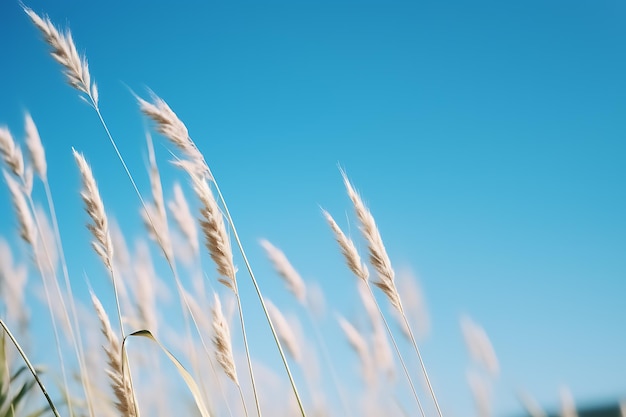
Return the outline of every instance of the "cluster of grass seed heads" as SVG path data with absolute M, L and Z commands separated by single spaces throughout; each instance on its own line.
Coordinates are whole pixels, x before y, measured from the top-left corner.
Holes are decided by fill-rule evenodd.
M 399 295 L 394 281 L 395 277 L 395 273 L 392 267 L 379 231 L 373 216 L 362 200 L 359 194 L 357 193 L 344 172 L 342 172 L 344 182 L 348 195 L 354 206 L 357 217 L 361 225 L 361 231 L 368 245 L 369 255 L 370 262 L 377 272 L 379 279 L 373 283 L 382 290 L 387 296 L 391 303 L 397 310 L 402 311 L 402 307 Z

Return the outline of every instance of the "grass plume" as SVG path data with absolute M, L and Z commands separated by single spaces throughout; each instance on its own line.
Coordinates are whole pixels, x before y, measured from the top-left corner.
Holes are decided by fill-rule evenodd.
M 395 284 L 395 273 L 380 234 L 374 218 L 370 211 L 363 202 L 361 198 L 352 185 L 343 169 L 341 172 L 348 195 L 352 202 L 360 225 L 361 232 L 368 246 L 370 262 L 377 272 L 378 278 L 374 283 L 388 298 L 393 307 L 400 313 L 409 333 L 410 339 L 419 361 L 422 372 L 424 376 L 432 399 L 435 405 L 439 417 L 443 417 L 441 410 L 424 363 L 423 359 L 402 305 L 401 299 Z
M 109 231 L 108 220 L 100 194 L 90 166 L 89 165 L 82 154 L 73 149 L 73 154 L 77 165 L 79 169 L 82 181 L 82 188 L 81 195 L 87 212 L 92 222 L 87 225 L 88 230 L 90 231 L 93 237 L 92 246 L 107 268 L 112 271 L 113 267 L 112 259 L 113 257 L 113 245 Z
M 3 170 L 4 178 L 10 192 L 14 208 L 19 224 L 19 235 L 23 240 L 34 248 L 36 244 L 36 238 L 37 234 L 31 211 L 30 210 L 22 189 L 15 179 L 10 176 L 7 172 Z
M 70 31 L 67 29 L 64 33 L 57 29 L 47 16 L 40 16 L 31 9 L 23 5 L 24 11 L 28 16 L 36 27 L 40 30 L 45 40 L 52 49 L 51 54 L 54 59 L 64 68 L 64 74 L 69 84 L 74 88 L 92 98 L 96 105 L 98 101 L 98 96 L 96 84 L 91 82 L 91 78 L 87 61 L 85 57 L 79 55 Z
M 0 126 L 0 152 L 2 155 L 4 162 L 14 175 L 18 177 L 22 177 L 24 173 L 24 165 L 22 153 L 20 147 L 15 142 L 10 130 L 4 126 Z
M 101 331 L 107 342 L 104 348 L 106 354 L 108 367 L 107 372 L 116 400 L 115 405 L 117 409 L 123 417 L 138 417 L 137 409 L 133 391 L 130 381 L 123 364 L 122 346 L 117 336 L 113 330 L 107 315 L 101 303 L 92 291 L 91 296 L 92 302 L 101 326 Z
M 301 304 L 306 305 L 306 287 L 303 280 L 300 275 L 287 258 L 283 251 L 282 251 L 265 239 L 261 239 L 260 243 L 277 272 L 283 279 L 289 290 Z
M 45 182 L 47 181 L 47 164 L 44 147 L 43 147 L 39 133 L 31 115 L 27 112 L 25 116 L 26 145 L 35 171 L 40 178 Z

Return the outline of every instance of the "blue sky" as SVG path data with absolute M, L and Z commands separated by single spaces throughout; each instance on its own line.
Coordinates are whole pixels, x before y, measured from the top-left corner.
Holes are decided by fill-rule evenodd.
M 431 321 L 431 333 L 423 342 L 423 353 L 439 397 L 451 416 L 474 415 L 465 376 L 469 361 L 457 321 L 466 313 L 486 329 L 498 355 L 503 373 L 496 384 L 494 409 L 498 415 L 514 415 L 521 410 L 514 392 L 523 387 L 551 410 L 558 404 L 558 388 L 566 384 L 580 404 L 625 398 L 626 238 L 626 58 L 626 5 L 617 1 L 327 2 L 304 1 L 226 4 L 213 2 L 28 2 L 29 6 L 61 25 L 69 24 L 80 51 L 85 52 L 100 90 L 101 109 L 142 189 L 148 192 L 143 120 L 129 90 L 144 95 L 148 87 L 164 98 L 183 120 L 215 173 L 268 296 L 288 311 L 296 309 L 256 243 L 263 236 L 282 248 L 303 276 L 322 285 L 329 306 L 354 320 L 360 313 L 353 281 L 318 210 L 321 204 L 358 237 L 337 166 L 342 165 L 372 210 L 395 267 L 413 269 L 423 289 Z M 71 146 L 83 151 L 92 165 L 106 205 L 130 237 L 141 234 L 138 202 L 92 110 L 77 99 L 17 2 L 0 3 L 0 121 L 21 137 L 23 112 L 28 109 L 38 125 L 48 156 L 49 172 L 67 252 L 81 253 L 69 261 L 79 294 L 85 294 L 82 269 L 105 276 L 89 249 Z M 14 220 L 5 186 L 0 189 L 0 234 L 14 239 Z M 167 144 L 159 138 L 156 147 L 169 196 L 175 171 L 166 166 Z M 330 316 L 325 323 L 331 344 L 347 358 L 350 354 Z M 265 331 L 262 320 L 251 313 L 250 326 L 259 329 L 259 356 L 272 355 L 261 340 Z M 244 283 L 241 295 L 253 311 L 256 302 L 250 286 Z

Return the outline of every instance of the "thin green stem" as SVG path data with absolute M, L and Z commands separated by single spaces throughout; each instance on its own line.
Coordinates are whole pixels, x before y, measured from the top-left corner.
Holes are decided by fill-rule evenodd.
M 51 410 L 56 417 L 60 417 L 60 416 L 56 408 L 49 395 L 42 382 L 39 378 L 37 373 L 27 356 L 5 323 L 1 318 L 0 320 L 0 325 L 5 331 L 20 354 L 29 370 L 35 379 L 46 399 L 49 405 Z

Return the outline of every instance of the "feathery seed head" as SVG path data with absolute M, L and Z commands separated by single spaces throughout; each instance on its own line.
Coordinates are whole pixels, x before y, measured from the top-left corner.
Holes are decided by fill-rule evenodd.
M 477 410 L 477 415 L 481 417 L 491 417 L 492 390 L 491 385 L 487 379 L 481 374 L 470 368 L 467 373 L 467 381 L 473 397 Z M 567 416 L 563 415 L 563 417 L 570 417 L 572 416 Z
M 109 230 L 107 217 L 102 200 L 91 169 L 82 154 L 72 148 L 74 157 L 80 172 L 82 180 L 82 187 L 81 196 L 85 205 L 85 209 L 94 224 L 88 224 L 87 227 L 94 237 L 92 244 L 93 248 L 109 270 L 112 270 L 113 245 Z
M 190 158 L 191 162 L 197 166 L 195 171 L 208 173 L 208 167 L 202 155 L 190 137 L 187 128 L 165 101 L 153 93 L 151 93 L 152 103 L 136 96 L 141 112 L 155 122 L 157 127 L 157 131 L 163 135 L 186 155 Z
M 39 177 L 45 180 L 47 172 L 46 156 L 37 127 L 29 112 L 24 115 L 24 126 L 26 133 L 26 147 L 30 155 L 30 158 L 33 163 L 33 166 Z
M 272 263 L 276 271 L 283 279 L 288 289 L 296 298 L 300 303 L 305 304 L 306 302 L 306 287 L 303 280 L 282 251 L 273 245 L 266 239 L 261 239 L 259 244 L 264 248 L 269 259 Z
M 174 199 L 168 202 L 168 206 L 177 225 L 189 243 L 195 256 L 199 253 L 198 233 L 195 221 L 192 215 L 180 184 L 176 183 L 175 182 L 173 190 L 174 194 Z
M 44 147 L 43 147 L 38 130 L 30 114 L 26 112 L 25 119 L 26 145 L 30 155 L 31 160 L 37 175 L 45 181 L 47 173 L 47 166 Z
M 356 353 L 361 361 L 363 376 L 367 383 L 373 382 L 373 372 L 372 359 L 368 344 L 365 338 L 350 322 L 340 315 L 337 315 L 338 322 L 349 344 Z
M 172 249 L 162 189 L 161 180 L 155 156 L 151 137 L 149 133 L 145 133 L 148 147 L 149 163 L 149 175 L 151 187 L 152 199 L 152 203 L 146 203 L 145 208 L 142 208 L 141 213 L 142 218 L 151 238 L 160 246 L 166 258 L 170 260 L 173 258 Z
M 104 348 L 106 354 L 108 367 L 107 374 L 116 399 L 115 406 L 123 417 L 136 417 L 136 410 L 134 396 L 129 377 L 125 375 L 125 371 L 122 360 L 122 347 L 116 334 L 112 329 L 109 319 L 101 303 L 94 293 L 91 291 L 91 297 L 96 313 L 101 325 L 101 331 L 107 340 L 107 344 Z
M 17 182 L 7 171 L 3 170 L 4 177 L 10 192 L 13 204 L 18 220 L 20 237 L 34 248 L 35 246 L 37 234 L 31 211 L 27 203 L 23 190 Z
M 340 247 L 343 255 L 350 270 L 359 278 L 366 283 L 369 277 L 369 272 L 366 265 L 362 261 L 353 241 L 346 236 L 330 214 L 326 210 L 322 209 L 322 212 L 331 228 Z
M 0 152 L 5 163 L 15 176 L 22 177 L 24 173 L 24 164 L 21 149 L 15 142 L 11 133 L 8 128 L 4 126 L 0 126 Z
M 373 216 L 362 200 L 360 196 L 353 187 L 343 169 L 341 172 L 348 195 L 354 206 L 357 217 L 361 225 L 360 229 L 368 245 L 370 263 L 377 271 L 379 280 L 373 283 L 382 290 L 387 296 L 394 307 L 401 311 L 402 309 L 401 301 L 394 282 L 395 274 L 388 256 L 383 242 Z
M 301 351 L 297 338 L 291 326 L 288 321 L 282 313 L 272 302 L 265 298 L 265 303 L 272 322 L 276 328 L 277 334 L 280 340 L 284 345 L 289 353 L 296 362 L 300 362 L 302 358 Z
M 53 24 L 47 16 L 42 17 L 26 6 L 22 6 L 24 11 L 29 17 L 35 26 L 39 29 L 47 43 L 51 46 L 52 50 L 51 55 L 64 69 L 64 73 L 69 84 L 92 99 L 94 105 L 97 107 L 98 103 L 98 96 L 95 83 L 92 85 L 87 61 L 85 57 L 79 55 L 70 31 L 66 29 L 65 33 L 61 33 Z
M 236 269 L 234 265 L 232 250 L 223 217 L 209 185 L 205 177 L 199 177 L 190 173 L 193 183 L 194 189 L 201 203 L 200 211 L 201 215 L 200 224 L 205 237 L 205 244 L 209 252 L 211 257 L 216 264 L 218 272 L 222 277 L 218 280 L 237 294 L 236 275 Z
M 500 368 L 499 363 L 492 344 L 488 336 L 483 327 L 474 322 L 470 317 L 463 316 L 460 321 L 462 332 L 469 352 L 472 359 L 490 373 L 494 378 L 498 376 Z
M 213 318 L 212 325 L 214 333 L 213 340 L 216 352 L 216 357 L 218 362 L 226 374 L 235 384 L 239 385 L 232 349 L 230 330 L 227 322 L 223 314 L 220 300 L 217 294 L 214 294 L 214 304 L 212 310 Z
M 23 177 L 22 176 L 23 182 L 22 187 L 24 192 L 26 196 L 31 196 L 34 183 L 34 172 L 32 167 L 29 163 L 25 168 L 24 172 Z

